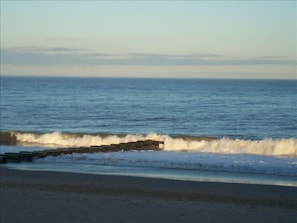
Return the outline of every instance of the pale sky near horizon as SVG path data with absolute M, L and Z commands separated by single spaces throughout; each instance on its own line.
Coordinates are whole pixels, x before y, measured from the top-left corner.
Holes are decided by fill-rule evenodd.
M 121 77 L 225 78 L 296 79 L 296 31 L 296 17 L 297 5 L 296 1 L 11 1 L 1 0 L 1 75 L 76 76 Z

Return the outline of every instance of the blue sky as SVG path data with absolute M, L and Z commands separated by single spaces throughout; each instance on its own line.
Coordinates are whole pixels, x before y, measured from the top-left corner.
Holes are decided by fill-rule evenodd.
M 81 76 L 144 77 L 235 78 L 268 78 L 289 79 L 296 78 L 296 1 L 7 1 L 3 0 L 1 4 L 1 75 L 36 75 Z

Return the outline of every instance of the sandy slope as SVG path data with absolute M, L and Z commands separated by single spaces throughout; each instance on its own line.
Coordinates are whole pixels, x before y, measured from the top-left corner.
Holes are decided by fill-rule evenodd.
M 0 201 L 0 223 L 14 222 L 92 222 L 201 222 L 277 222 L 296 223 L 297 215 L 297 188 L 293 187 L 216 183 L 179 181 L 119 176 L 109 176 L 67 173 L 47 172 L 37 172 L 10 170 L 0 167 L 0 180 L 1 186 Z

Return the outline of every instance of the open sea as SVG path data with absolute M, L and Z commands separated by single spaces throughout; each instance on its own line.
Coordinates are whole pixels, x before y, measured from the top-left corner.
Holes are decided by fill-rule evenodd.
M 148 139 L 164 141 L 164 149 L 160 151 L 138 151 L 64 155 L 35 160 L 31 162 L 0 164 L 9 168 L 32 170 L 46 170 L 100 174 L 137 176 L 183 180 L 231 182 L 297 186 L 297 80 L 248 80 L 190 79 L 77 78 L 37 77 L 15 77 L 1 76 L 1 87 L 0 110 L 1 114 L 0 131 L 9 133 L 16 136 L 18 142 L 14 145 L 0 145 L 0 153 L 11 152 L 41 150 L 48 148 L 100 145 L 104 145 Z

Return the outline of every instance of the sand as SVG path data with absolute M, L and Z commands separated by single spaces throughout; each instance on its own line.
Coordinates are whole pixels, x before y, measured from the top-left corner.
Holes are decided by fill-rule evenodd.
M 53 172 L 26 171 L 12 170 L 0 166 L 0 182 L 1 186 L 0 197 L 0 223 L 17 222 L 37 222 L 41 223 L 66 222 L 94 222 L 98 223 L 113 222 L 146 222 L 150 223 L 155 222 L 184 222 L 191 223 L 218 222 L 222 223 L 227 222 L 260 222 L 276 222 L 297 223 L 297 188 L 293 187 L 241 184 L 181 181 L 132 177 Z

